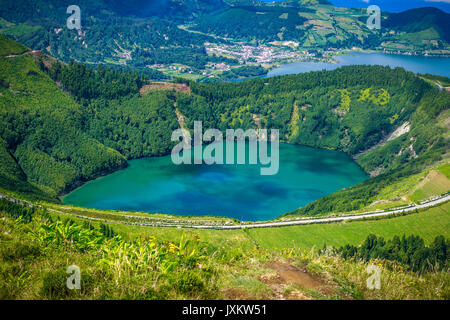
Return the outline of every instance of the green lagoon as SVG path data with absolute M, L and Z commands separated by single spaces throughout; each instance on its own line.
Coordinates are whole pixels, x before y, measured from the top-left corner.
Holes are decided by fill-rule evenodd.
M 113 209 L 184 215 L 204 215 L 225 216 L 247 221 L 255 221 L 272 219 L 286 212 L 294 210 L 324 196 L 346 187 L 354 185 L 368 178 L 362 169 L 348 156 L 341 152 L 316 149 L 308 147 L 281 143 L 279 149 L 279 172 L 274 175 L 260 175 L 260 168 L 269 166 L 257 164 L 193 165 L 184 164 L 178 165 L 173 164 L 170 156 L 146 158 L 129 161 L 129 167 L 93 181 L 87 183 L 66 196 L 63 200 L 66 204 L 102 209 Z

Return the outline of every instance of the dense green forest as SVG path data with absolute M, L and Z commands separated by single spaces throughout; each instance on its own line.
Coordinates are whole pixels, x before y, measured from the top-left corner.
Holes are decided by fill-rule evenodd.
M 218 75 L 214 77 L 209 77 L 201 78 L 198 82 L 207 83 L 215 83 L 225 81 L 233 81 L 255 77 L 263 76 L 267 74 L 267 70 L 260 65 L 258 66 L 243 66 L 231 69 L 232 70 L 225 71 Z
M 154 79 L 164 79 L 165 75 L 154 69 L 147 68 L 147 65 L 160 64 L 181 63 L 201 70 L 209 62 L 215 62 L 227 60 L 208 55 L 205 50 L 204 41 L 222 41 L 207 36 L 188 32 L 177 27 L 175 22 L 161 19 L 152 15 L 145 19 L 133 16 L 128 17 L 126 7 L 119 3 L 98 1 L 82 1 L 76 4 L 82 8 L 82 31 L 70 30 L 64 26 L 69 15 L 64 11 L 72 3 L 62 0 L 51 4 L 44 1 L 37 0 L 33 1 L 19 1 L 12 5 L 10 1 L 0 1 L 0 9 L 2 21 L 0 19 L 0 32 L 3 28 L 5 33 L 31 48 L 41 50 L 67 62 L 73 59 L 81 62 L 92 63 L 102 62 L 111 66 L 127 66 L 147 73 Z M 141 9 L 137 16 L 143 16 Z M 161 13 L 161 5 L 156 12 Z
M 112 65 L 126 65 L 137 70 L 148 72 L 155 79 L 161 79 L 165 77 L 154 69 L 145 68 L 149 65 L 158 64 L 183 63 L 194 68 L 203 69 L 206 63 L 222 61 L 216 57 L 207 55 L 203 44 L 206 40 L 213 41 L 209 37 L 190 33 L 180 29 L 173 23 L 167 21 L 156 19 L 141 21 L 124 18 L 109 18 L 99 23 L 88 18 L 84 20 L 86 31 L 79 34 L 74 30 L 63 28 L 59 31 L 49 32 L 49 30 L 58 30 L 59 26 L 50 22 L 46 25 L 43 24 L 29 32 L 16 35 L 17 39 L 32 48 L 45 51 L 67 62 L 74 58 L 82 62 L 90 63 L 97 62 L 101 55 L 101 62 Z
M 399 13 L 391 14 L 384 24 L 387 27 L 403 32 L 414 33 L 424 31 L 428 29 L 435 29 L 443 40 L 450 42 L 450 35 L 448 15 L 440 10 L 432 7 L 428 7 L 426 8 L 414 9 Z
M 193 120 L 201 120 L 209 126 L 223 129 L 231 127 L 255 128 L 259 126 L 280 129 L 280 135 L 284 141 L 317 147 L 341 150 L 353 155 L 374 144 L 400 124 L 409 119 L 424 94 L 434 90 L 426 83 L 409 72 L 399 68 L 393 70 L 388 67 L 349 66 L 333 71 L 322 71 L 303 74 L 252 80 L 239 83 L 223 83 L 208 85 L 193 82 L 189 83 L 193 94 L 189 96 L 179 95 L 178 108 L 187 117 L 190 128 Z M 258 124 L 253 118 L 260 118 Z
M 42 60 L 38 63 L 49 75 L 52 79 L 60 83 L 63 89 L 69 91 L 74 98 L 84 106 L 84 124 L 83 128 L 89 134 L 104 144 L 120 152 L 129 159 L 134 158 L 167 154 L 173 145 L 170 139 L 171 132 L 178 127 L 173 107 L 173 97 L 163 92 L 153 92 L 140 97 L 139 90 L 149 79 L 147 75 L 134 72 L 125 72 L 106 68 L 101 65 L 95 70 L 78 63 L 71 63 L 67 65 L 57 62 L 47 68 Z
M 254 45 L 276 41 L 292 41 L 299 45 L 298 51 L 349 49 L 354 47 L 392 51 L 444 54 L 449 47 L 448 21 L 450 15 L 434 8 L 421 8 L 398 14 L 383 13 L 383 30 L 371 30 L 366 27 L 367 10 L 334 7 L 326 1 L 296 1 L 284 3 L 247 2 L 243 1 L 225 3 L 221 0 L 191 0 L 187 1 L 163 0 L 153 4 L 140 0 L 133 0 L 133 4 L 124 5 L 119 1 L 96 0 L 92 1 L 81 0 L 77 4 L 82 10 L 82 30 L 71 30 L 66 27 L 67 7 L 72 4 L 68 0 L 48 1 L 43 0 L 17 1 L 0 0 L 0 33 L 10 36 L 31 48 L 40 50 L 66 62 L 72 60 L 92 64 L 102 63 L 110 66 L 131 68 L 147 73 L 153 79 L 164 79 L 165 75 L 156 69 L 155 65 L 183 64 L 201 75 L 210 63 L 223 62 L 237 65 L 237 60 L 223 56 L 219 57 L 206 52 L 205 43 L 226 44 L 241 44 L 248 41 Z
M 82 107 L 76 103 L 66 94 L 59 90 L 55 83 L 40 70 L 30 56 L 25 55 L 12 58 L 0 57 L 1 79 L 6 86 L 1 87 L 0 105 L 2 109 L 1 126 L 1 137 L 5 142 L 9 153 L 27 176 L 29 182 L 46 187 L 45 191 L 63 191 L 68 186 L 77 182 L 90 179 L 100 172 L 113 170 L 126 165 L 125 159 L 116 151 L 103 145 L 80 130 L 83 124 Z M 15 163 L 10 159 L 11 164 Z
M 39 68 L 45 66 L 41 59 L 33 60 L 32 54 L 14 57 L 0 57 L 1 78 L 0 103 L 2 110 L 0 135 L 2 164 L 0 179 L 4 188 L 15 191 L 54 195 L 70 190 L 80 182 L 89 180 L 100 174 L 107 173 L 127 165 L 125 159 L 167 153 L 171 145 L 170 134 L 177 124 L 172 102 L 167 95 L 158 93 L 150 94 L 140 99 L 138 90 L 145 80 L 145 76 L 100 68 L 96 71 L 77 64 L 64 65 L 57 63 L 44 69 L 51 74 L 64 90 L 70 93 L 70 96 L 59 89 L 53 80 Z
M 68 91 L 80 102 L 96 98 L 111 99 L 115 99 L 132 94 L 137 94 L 142 86 L 149 77 L 135 72 L 129 72 L 107 69 L 101 65 L 95 70 L 82 64 L 72 62 L 68 65 L 56 62 L 47 68 L 41 58 L 39 65 L 42 70 L 47 72 L 54 81 L 60 82 L 63 88 Z
M 298 8 L 280 7 L 250 7 L 238 6 L 225 10 L 216 12 L 213 14 L 202 17 L 198 22 L 195 29 L 205 33 L 218 34 L 227 38 L 235 38 L 246 41 L 257 40 L 269 41 L 278 40 L 277 35 L 283 28 L 283 38 L 291 40 L 303 37 L 304 33 L 303 29 L 296 28 L 297 25 L 302 25 L 307 20 L 298 14 Z M 284 14 L 285 18 L 278 18 Z

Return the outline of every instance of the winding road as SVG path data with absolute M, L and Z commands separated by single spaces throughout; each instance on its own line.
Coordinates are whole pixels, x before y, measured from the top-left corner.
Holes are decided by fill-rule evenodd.
M 359 214 L 320 218 L 305 218 L 281 221 L 265 222 L 246 223 L 231 225 L 221 224 L 223 225 L 198 225 L 179 223 L 130 223 L 122 221 L 104 219 L 75 215 L 76 217 L 86 219 L 114 224 L 135 225 L 141 226 L 164 227 L 180 228 L 203 229 L 232 230 L 250 228 L 267 228 L 322 223 L 333 223 L 345 221 L 358 220 L 379 217 L 384 217 L 401 213 L 406 213 L 430 207 L 450 201 L 450 194 L 448 194 L 414 206 L 401 208 L 393 210 L 380 212 L 375 212 Z M 0 197 L 19 204 L 33 206 L 33 204 L 7 196 L 0 194 Z M 70 213 L 48 208 L 50 211 L 68 216 L 72 215 Z M 142 219 L 142 216 L 136 216 L 128 215 L 125 217 Z
M 306 224 L 321 223 L 340 222 L 349 220 L 353 220 L 364 219 L 374 217 L 380 217 L 392 215 L 400 213 L 405 213 L 425 208 L 434 206 L 439 204 L 444 203 L 450 200 L 450 194 L 445 196 L 444 196 L 425 203 L 414 206 L 390 211 L 359 214 L 335 217 L 325 218 L 314 218 L 297 220 L 281 221 L 261 223 L 245 224 L 238 225 L 220 226 L 219 229 L 232 229 L 255 228 L 259 228 L 276 227 L 297 225 Z M 191 226 L 191 228 L 212 228 L 212 226 Z M 214 228 L 218 228 L 216 225 Z

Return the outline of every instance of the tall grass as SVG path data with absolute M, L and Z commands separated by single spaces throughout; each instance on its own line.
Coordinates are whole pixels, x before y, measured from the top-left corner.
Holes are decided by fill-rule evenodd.
M 141 236 L 125 241 L 120 235 L 110 236 L 116 232 L 111 230 L 104 234 L 105 227 L 93 224 L 87 225 L 69 220 L 52 219 L 49 214 L 38 209 L 33 212 L 31 221 L 21 217 L 15 218 L 0 211 L 0 299 L 165 299 L 278 298 L 281 291 L 263 281 L 264 275 L 275 273 L 268 266 L 269 262 L 282 260 L 289 264 L 306 267 L 307 271 L 333 289 L 331 293 L 320 293 L 313 290 L 304 291 L 302 297 L 334 299 L 450 299 L 449 286 L 450 277 L 448 272 L 430 272 L 421 276 L 411 272 L 399 263 L 378 260 L 369 262 L 379 264 L 382 269 L 382 286 L 380 290 L 369 290 L 366 285 L 368 262 L 356 260 L 346 261 L 335 253 L 325 251 L 319 255 L 317 250 L 302 250 L 298 248 L 288 247 L 278 250 L 267 250 L 255 247 L 250 249 L 227 243 L 222 244 L 202 239 L 193 232 L 184 233 L 175 241 L 162 241 L 152 236 Z M 66 285 L 68 265 L 79 265 L 81 272 L 81 290 L 69 290 Z M 287 286 L 283 293 L 298 289 Z

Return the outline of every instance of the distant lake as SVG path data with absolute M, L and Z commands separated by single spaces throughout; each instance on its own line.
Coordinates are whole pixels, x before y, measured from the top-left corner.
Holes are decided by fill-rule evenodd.
M 340 189 L 354 185 L 366 179 L 367 175 L 362 170 L 350 157 L 341 152 L 284 144 L 280 144 L 279 170 L 276 175 L 260 175 L 260 165 L 174 165 L 170 156 L 146 158 L 129 161 L 129 167 L 85 184 L 62 199 L 64 203 L 91 208 L 128 210 L 181 215 L 202 215 L 225 216 L 248 221 L 267 220 L 296 209 Z
M 381 65 L 393 67 L 401 67 L 409 71 L 416 73 L 427 73 L 449 77 L 450 77 L 450 58 L 449 58 L 414 56 L 398 55 L 379 53 L 362 53 L 356 52 L 346 56 L 339 56 L 333 57 L 340 62 L 338 63 L 306 62 L 297 62 L 282 65 L 273 69 L 268 72 L 267 77 L 289 74 L 295 74 L 326 69 L 327 70 L 332 70 L 347 65 Z

